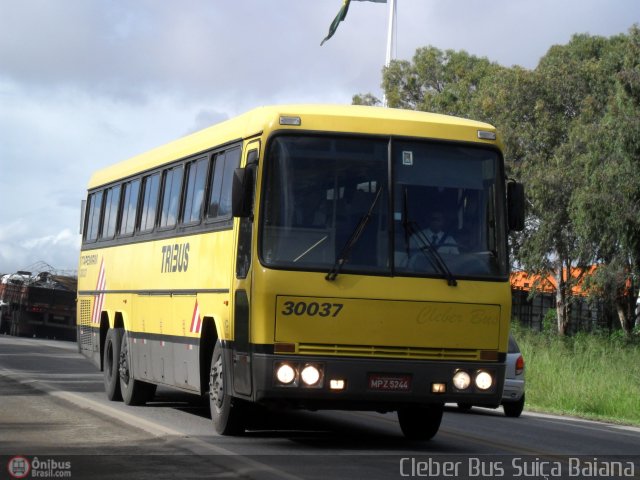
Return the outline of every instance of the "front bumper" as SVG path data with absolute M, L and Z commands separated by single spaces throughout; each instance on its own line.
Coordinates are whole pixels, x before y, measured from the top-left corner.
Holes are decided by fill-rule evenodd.
M 252 354 L 252 400 L 263 404 L 273 403 L 312 409 L 354 409 L 388 411 L 411 405 L 442 404 L 449 402 L 462 402 L 474 404 L 499 404 L 503 388 L 505 367 L 503 363 L 491 362 L 434 361 L 394 359 L 353 358 L 348 357 Z M 312 364 L 322 367 L 322 381 L 313 386 L 304 386 L 302 382 L 295 382 L 291 385 L 280 385 L 274 373 L 275 366 L 287 363 L 299 370 L 305 365 Z M 490 372 L 495 381 L 488 390 L 482 391 L 473 385 L 464 391 L 456 390 L 452 383 L 453 374 L 461 368 L 473 375 L 480 370 Z M 331 380 L 342 380 L 344 389 L 330 389 Z M 434 393 L 433 384 L 444 385 L 444 392 Z

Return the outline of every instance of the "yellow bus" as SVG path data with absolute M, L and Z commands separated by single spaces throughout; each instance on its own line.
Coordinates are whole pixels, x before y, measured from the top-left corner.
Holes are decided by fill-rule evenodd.
M 404 436 L 426 440 L 437 434 L 445 402 L 499 405 L 503 387 L 511 305 L 507 235 L 523 226 L 523 185 L 506 180 L 501 148 L 493 126 L 481 122 L 421 112 L 359 106 L 291 105 L 262 107 L 94 173 L 84 206 L 78 293 L 78 342 L 80 351 L 102 369 L 108 399 L 139 405 L 151 400 L 158 384 L 209 398 L 214 427 L 219 434 L 241 434 L 251 413 L 261 406 L 301 408 L 395 411 Z

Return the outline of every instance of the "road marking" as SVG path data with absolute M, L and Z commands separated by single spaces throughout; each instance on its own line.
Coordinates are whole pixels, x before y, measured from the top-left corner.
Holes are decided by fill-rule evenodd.
M 302 480 L 302 478 L 278 469 L 222 447 L 214 445 L 198 438 L 191 437 L 175 429 L 158 424 L 112 406 L 72 392 L 58 390 L 55 386 L 45 381 L 33 379 L 24 379 L 24 372 L 0 368 L 0 375 L 7 377 L 19 383 L 75 405 L 107 416 L 133 427 L 138 428 L 156 437 L 171 436 L 181 438 L 184 443 L 180 445 L 193 454 L 201 456 L 212 455 L 222 455 L 244 466 L 245 470 L 233 472 L 246 474 L 250 472 L 245 469 L 247 468 L 252 472 L 256 471 L 273 474 L 275 479 Z
M 44 339 L 19 337 L 15 337 L 4 335 L 3 337 L 3 341 L 9 344 L 14 345 L 22 345 L 26 344 L 36 346 L 45 346 L 53 348 L 68 350 L 72 351 L 77 352 L 78 347 L 76 342 L 63 341 L 57 340 L 50 340 Z
M 558 423 L 571 422 L 577 424 L 576 427 L 603 432 L 602 426 L 605 426 L 615 430 L 620 430 L 629 435 L 636 437 L 640 432 L 640 427 L 636 427 L 632 426 L 615 424 L 607 422 L 560 415 L 556 415 L 534 412 L 527 412 L 524 416 L 538 417 L 551 423 Z M 631 432 L 637 435 L 633 435 L 625 432 Z

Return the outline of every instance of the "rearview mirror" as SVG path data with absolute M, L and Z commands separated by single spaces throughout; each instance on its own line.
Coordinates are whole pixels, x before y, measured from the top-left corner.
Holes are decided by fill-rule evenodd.
M 235 168 L 234 173 L 232 187 L 232 215 L 235 217 L 246 218 L 252 215 L 254 180 L 255 164 L 251 164 L 244 168 Z
M 507 184 L 507 214 L 508 226 L 510 231 L 520 231 L 524 230 L 525 224 L 525 203 L 524 184 L 513 181 L 509 181 Z

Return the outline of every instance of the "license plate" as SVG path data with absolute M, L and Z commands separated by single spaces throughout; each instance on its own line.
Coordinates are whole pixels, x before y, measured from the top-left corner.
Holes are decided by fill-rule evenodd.
M 368 386 L 370 390 L 387 391 L 409 391 L 411 388 L 411 375 L 401 375 L 379 374 L 369 374 L 368 381 Z

